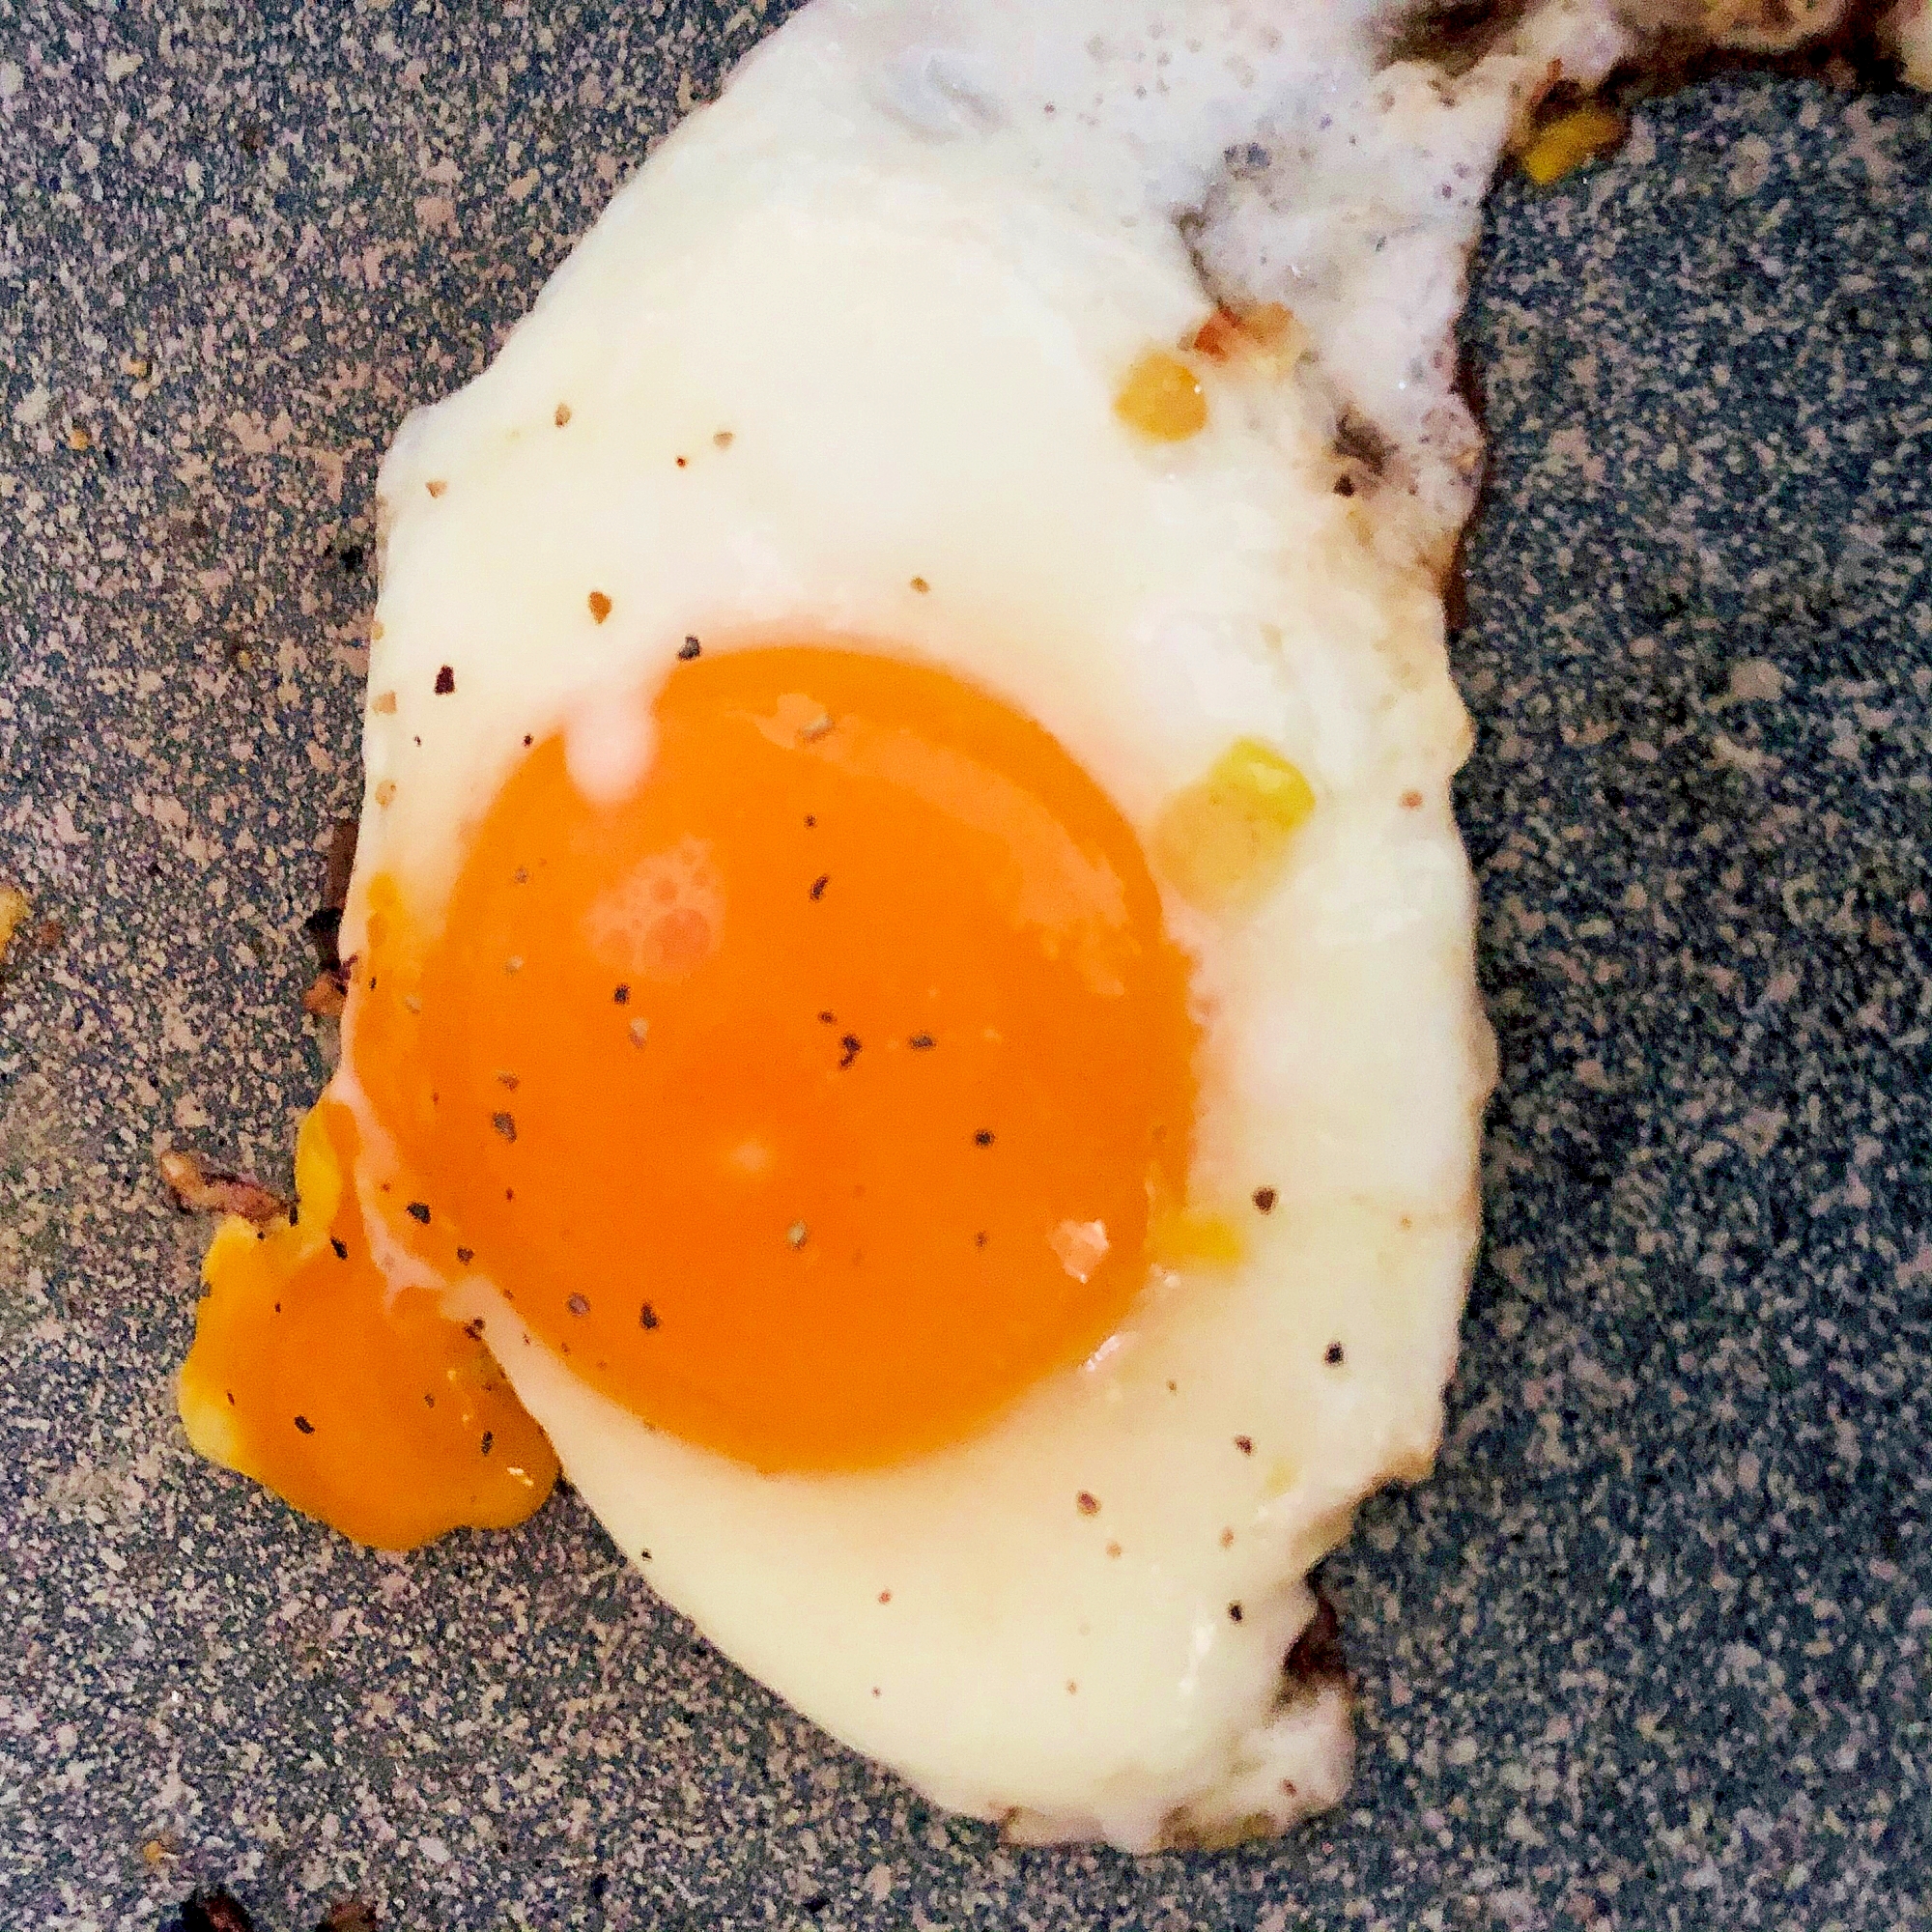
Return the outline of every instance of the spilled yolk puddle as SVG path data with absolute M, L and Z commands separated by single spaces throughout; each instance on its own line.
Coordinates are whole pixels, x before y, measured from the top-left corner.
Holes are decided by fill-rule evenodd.
M 237 1216 L 224 1221 L 206 1257 L 195 1346 L 182 1376 L 179 1403 L 190 1440 L 201 1454 L 268 1484 L 298 1508 L 366 1544 L 406 1548 L 460 1525 L 505 1527 L 526 1517 L 547 1496 L 558 1470 L 551 1445 L 513 1394 L 479 1334 L 443 1317 L 437 1294 L 421 1287 L 391 1291 L 376 1259 L 355 1191 L 344 1184 L 358 1149 L 355 1119 L 341 1103 L 325 1097 L 304 1122 L 298 1148 L 298 1219 L 265 1231 Z
M 364 946 L 350 987 L 343 1079 L 303 1129 L 299 1220 L 264 1237 L 236 1222 L 217 1235 L 182 1404 L 198 1446 L 367 1542 L 412 1543 L 454 1523 L 512 1521 L 541 1501 L 555 1465 L 473 1334 L 442 1316 L 442 1290 L 471 1272 L 492 1282 L 584 1382 L 686 1441 L 770 1470 L 873 1467 L 963 1437 L 1050 1372 L 1081 1360 L 1119 1324 L 1145 1279 L 1151 1220 L 1184 1199 L 1195 1098 L 1187 960 L 1167 936 L 1157 891 L 1133 830 L 1053 737 L 995 698 L 935 668 L 843 648 L 760 647 L 678 664 L 651 706 L 649 769 L 618 799 L 586 797 L 556 736 L 526 753 L 476 830 L 446 908 L 427 920 L 381 874 L 362 888 Z

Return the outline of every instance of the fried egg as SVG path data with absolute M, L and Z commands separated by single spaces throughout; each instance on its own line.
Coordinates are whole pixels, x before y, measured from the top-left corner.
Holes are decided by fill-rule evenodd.
M 1274 1831 L 1341 1795 L 1351 1750 L 1345 1686 L 1293 1662 L 1316 1607 L 1305 1577 L 1376 1486 L 1430 1467 L 1478 1227 L 1477 1139 L 1492 1060 L 1472 977 L 1472 891 L 1448 795 L 1469 730 L 1447 671 L 1439 582 L 1476 485 L 1477 436 L 1454 389 L 1450 333 L 1488 174 L 1552 68 L 1588 81 L 1624 47 L 1609 14 L 1550 9 L 1458 78 L 1395 53 L 1389 7 L 814 0 L 620 191 L 483 377 L 403 426 L 379 484 L 384 564 L 371 657 L 360 849 L 341 943 L 351 976 L 339 1070 L 301 1136 L 293 1223 L 216 1236 L 181 1406 L 196 1445 L 356 1538 L 392 1547 L 527 1514 L 562 1465 L 628 1559 L 728 1655 L 844 1743 L 1020 1838 L 1101 1837 L 1136 1851 Z

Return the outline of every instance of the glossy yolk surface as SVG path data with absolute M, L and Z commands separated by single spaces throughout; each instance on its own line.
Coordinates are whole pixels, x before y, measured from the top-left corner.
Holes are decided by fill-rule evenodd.
M 856 1468 L 954 1439 L 1112 1331 L 1143 1282 L 1150 1206 L 1183 1196 L 1194 1095 L 1186 960 L 1167 939 L 1157 895 L 1130 827 L 1053 738 L 1004 704 L 938 670 L 854 650 L 752 648 L 676 665 L 654 704 L 649 770 L 626 797 L 597 804 L 575 784 L 560 737 L 528 753 L 478 829 L 440 931 L 423 941 L 376 908 L 348 1034 L 356 1078 L 397 1152 L 392 1186 L 417 1207 L 413 1244 L 452 1272 L 461 1248 L 587 1382 L 677 1435 L 768 1468 Z
M 355 1119 L 340 1102 L 325 1098 L 304 1123 L 296 1157 L 300 1208 L 297 1222 L 261 1231 L 236 1216 L 224 1222 L 206 1257 L 194 1349 L 183 1372 L 178 1398 L 187 1433 L 200 1453 L 267 1484 L 298 1507 L 367 1544 L 406 1548 L 459 1525 L 506 1526 L 526 1517 L 549 1493 L 558 1466 L 547 1438 L 521 1406 L 480 1337 L 442 1316 L 440 1294 L 420 1286 L 392 1292 L 377 1263 L 355 1191 L 342 1185 L 358 1151 Z

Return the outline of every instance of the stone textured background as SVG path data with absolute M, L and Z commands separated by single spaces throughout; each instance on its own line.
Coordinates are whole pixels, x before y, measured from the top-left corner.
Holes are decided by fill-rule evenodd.
M 1485 895 L 1482 969 L 1505 1057 L 1491 1143 L 1490 1232 L 1437 1480 L 1378 1500 L 1328 1569 L 1362 1690 L 1360 1778 L 1347 1806 L 1286 1841 L 1211 1858 L 1006 1851 L 828 1746 L 653 1604 L 568 1496 L 512 1538 L 458 1537 L 406 1561 L 359 1552 L 186 1454 L 168 1389 L 190 1324 L 198 1229 L 162 1201 L 152 1154 L 177 1140 L 276 1178 L 324 1060 L 299 1003 L 329 821 L 354 806 L 374 462 L 407 405 L 466 381 L 652 140 L 765 26 L 761 9 L 292 5 L 128 0 L 119 8 L 0 4 L 0 862 L 32 892 L 37 920 L 0 977 L 0 1912 L 36 1932 L 153 1927 L 197 1883 L 230 1884 L 269 1932 L 307 1932 L 332 1900 L 359 1891 L 393 1928 L 863 1926 L 1868 1928 L 1932 1924 L 1932 113 L 1923 102 L 1736 78 L 1651 106 L 1620 159 L 1543 196 L 1507 182 L 1495 195 L 1467 330 L 1496 444 L 1456 660 L 1482 732 L 1461 797 Z

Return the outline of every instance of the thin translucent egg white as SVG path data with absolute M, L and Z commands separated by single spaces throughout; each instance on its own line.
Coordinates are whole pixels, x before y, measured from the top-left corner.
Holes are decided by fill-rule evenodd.
M 1475 433 L 1452 387 L 1449 336 L 1482 189 L 1515 116 L 1559 48 L 1584 75 L 1622 44 L 1597 12 L 1549 9 L 1461 80 L 1388 60 L 1385 5 L 814 3 L 772 38 L 620 192 L 484 377 L 405 425 L 381 478 L 386 565 L 372 667 L 360 880 L 385 872 L 429 922 L 462 866 L 465 838 L 530 739 L 563 727 L 581 784 L 618 794 L 651 757 L 627 700 L 670 674 L 680 652 L 808 636 L 919 655 L 985 687 L 1051 730 L 1147 838 L 1165 804 L 1243 739 L 1293 761 L 1317 801 L 1278 882 L 1238 917 L 1169 907 L 1195 970 L 1203 1037 L 1193 1195 L 1236 1207 L 1238 1260 L 1153 1267 L 1127 1324 L 1083 1368 L 1048 1378 L 972 1439 L 867 1474 L 765 1476 L 663 1435 L 581 1384 L 480 1275 L 457 1291 L 620 1549 L 726 1653 L 844 1743 L 896 1769 L 940 1802 L 1035 1838 L 1095 1835 L 1137 1850 L 1278 1828 L 1340 1796 L 1351 1755 L 1345 1689 L 1283 1670 L 1315 1607 L 1304 1577 L 1378 1484 L 1429 1468 L 1478 1227 L 1477 1139 L 1491 1059 L 1472 977 L 1472 889 L 1447 795 L 1468 730 L 1447 671 L 1437 577 L 1475 489 Z M 1202 361 L 1206 427 L 1173 443 L 1138 435 L 1113 405 L 1138 356 L 1189 344 L 1215 309 L 1270 301 L 1294 311 L 1307 354 Z

